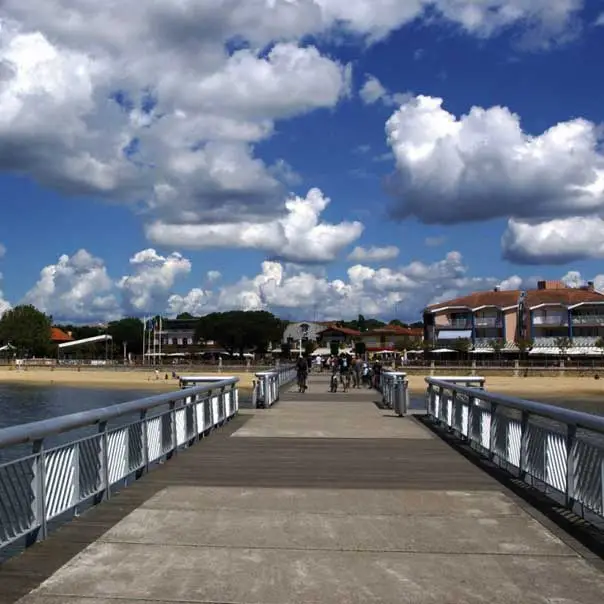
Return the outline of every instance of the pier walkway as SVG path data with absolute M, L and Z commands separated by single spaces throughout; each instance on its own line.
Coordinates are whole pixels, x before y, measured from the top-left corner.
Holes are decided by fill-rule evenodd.
M 401 418 L 373 404 L 378 393 L 366 389 L 330 395 L 326 377 L 310 375 L 308 393 L 285 392 L 271 409 L 244 411 L 209 438 L 184 451 L 110 499 L 56 530 L 45 540 L 0 566 L 0 602 L 26 604 L 290 604 L 380 603 L 393 604 L 602 604 L 604 578 L 597 561 L 571 539 L 549 528 L 538 513 L 457 452 L 413 416 Z

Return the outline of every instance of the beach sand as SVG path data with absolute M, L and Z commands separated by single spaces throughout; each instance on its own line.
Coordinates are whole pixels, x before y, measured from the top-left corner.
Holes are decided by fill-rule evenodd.
M 166 372 L 160 371 L 158 380 L 153 369 L 145 370 L 114 370 L 110 369 L 80 370 L 69 368 L 52 369 L 35 367 L 20 371 L 6 368 L 0 368 L 0 383 L 64 386 L 139 390 L 177 390 L 179 386 L 178 379 L 171 379 L 171 371 L 168 375 L 169 379 L 165 379 Z M 221 374 L 210 372 L 206 370 L 195 370 L 182 372 L 181 376 L 192 375 L 199 375 L 235 376 L 240 378 L 239 386 L 243 390 L 251 390 L 252 380 L 256 378 L 253 373 L 229 373 L 225 371 Z
M 542 377 L 538 376 L 521 377 L 505 376 L 485 376 L 487 390 L 525 398 L 529 398 L 537 396 L 549 396 L 557 398 L 568 395 L 587 397 L 601 397 L 604 401 L 604 379 L 597 380 L 592 377 L 563 376 L 551 375 Z M 411 391 L 416 394 L 420 391 L 425 391 L 426 386 L 424 380 L 425 376 L 411 374 L 408 378 Z M 442 376 L 434 376 L 438 379 L 446 379 Z
M 171 378 L 164 380 L 165 372 L 160 372 L 160 379 L 156 380 L 154 369 L 141 370 L 85 369 L 64 368 L 51 370 L 50 368 L 31 368 L 21 371 L 2 367 L 0 371 L 0 383 L 65 386 L 141 390 L 166 391 L 179 389 L 178 381 Z M 486 390 L 533 400 L 553 403 L 603 413 L 604 409 L 604 379 L 597 380 L 592 377 L 562 376 L 553 375 L 545 377 L 534 376 L 524 377 L 502 376 L 486 376 Z M 251 392 L 252 382 L 255 378 L 254 372 L 229 373 L 225 371 L 221 375 L 203 368 L 185 372 L 181 375 L 206 375 L 227 376 L 234 375 L 240 378 L 239 387 L 246 396 Z M 408 375 L 411 392 L 415 397 L 425 392 L 426 386 L 423 375 Z

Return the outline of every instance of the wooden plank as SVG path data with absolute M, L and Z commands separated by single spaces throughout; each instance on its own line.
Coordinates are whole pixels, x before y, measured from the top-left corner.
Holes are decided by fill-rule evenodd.
M 245 423 L 248 417 L 241 415 L 197 445 L 179 453 L 172 459 L 117 494 L 112 499 L 89 510 L 52 533 L 46 541 L 36 544 L 21 554 L 0 565 L 0 603 L 14 602 L 37 586 L 88 545 L 160 490 L 171 485 L 238 486 L 300 488 L 410 489 L 491 490 L 500 488 L 496 482 L 440 440 L 381 439 L 241 438 L 230 438 L 231 434 Z

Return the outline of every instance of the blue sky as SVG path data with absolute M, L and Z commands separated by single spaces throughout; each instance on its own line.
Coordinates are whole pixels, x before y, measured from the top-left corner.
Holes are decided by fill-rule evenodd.
M 69 0 L 47 2 L 37 17 L 12 0 L 0 10 L 3 38 L 0 44 L 0 110 L 7 116 L 0 124 L 0 180 L 3 202 L 0 308 L 26 300 L 62 319 L 101 320 L 125 314 L 267 307 L 288 316 L 365 314 L 386 317 L 395 313 L 414 319 L 424 303 L 501 283 L 512 288 L 529 286 L 534 277 L 599 279 L 604 248 L 602 225 L 604 158 L 601 145 L 602 85 L 593 70 L 604 56 L 604 27 L 597 25 L 601 2 L 574 2 L 580 10 L 564 13 L 567 2 L 535 2 L 530 13 L 520 0 L 497 0 L 497 8 L 521 7 L 518 18 L 504 26 L 486 11 L 470 18 L 448 13 L 446 0 L 434 2 L 414 20 L 399 13 L 385 23 L 357 17 L 365 0 L 342 3 L 323 0 L 320 25 L 301 10 L 295 26 L 256 0 L 266 15 L 245 22 L 236 1 L 226 16 L 216 4 L 210 16 L 229 23 L 219 35 L 203 30 L 203 14 L 171 14 L 169 0 L 156 29 L 145 30 L 133 1 L 124 2 L 122 15 L 100 15 L 125 31 L 109 42 L 82 23 L 73 30 L 60 26 L 61 10 L 78 6 Z M 300 220 L 310 201 L 284 227 L 285 199 L 317 189 L 331 203 L 313 212 L 318 226 Z M 348 259 L 354 247 L 398 247 L 397 257 Z M 153 90 L 158 104 L 149 111 L 135 111 L 146 90 Z M 113 99 L 118 91 L 132 99 L 131 113 L 121 110 Z M 369 98 L 367 81 L 380 83 L 382 94 Z M 188 19 L 190 40 L 174 34 Z M 119 153 L 136 138 L 139 153 Z M 151 30 L 157 38 L 145 52 L 143 42 Z M 112 49 L 130 61 L 126 74 Z M 235 36 L 243 41 L 238 55 L 230 41 Z M 487 111 L 465 120 L 473 106 Z M 172 77 L 166 68 L 167 56 L 175 63 Z

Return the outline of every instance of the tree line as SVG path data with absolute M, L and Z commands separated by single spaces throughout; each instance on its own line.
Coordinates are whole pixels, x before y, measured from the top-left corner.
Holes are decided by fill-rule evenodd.
M 53 326 L 71 334 L 74 340 L 84 339 L 106 334 L 112 336 L 114 350 L 121 351 L 125 344 L 128 352 L 139 355 L 143 353 L 143 321 L 136 317 L 127 317 L 102 325 L 54 324 L 51 316 L 44 313 L 31 305 L 19 305 L 5 312 L 0 319 L 0 347 L 10 344 L 10 349 L 6 351 L 6 356 L 11 355 L 37 357 L 56 356 L 57 344 L 51 341 L 51 330 Z M 211 313 L 202 317 L 194 317 L 184 312 L 176 318 L 196 321 L 194 338 L 196 342 L 205 341 L 215 341 L 227 351 L 240 353 L 252 349 L 260 353 L 265 352 L 271 342 L 279 342 L 287 323 L 267 311 L 230 311 Z
M 31 305 L 19 305 L 5 312 L 0 319 L 0 346 L 11 344 L 10 352 L 22 356 L 56 356 L 56 345 L 51 340 L 51 329 L 54 325 L 78 340 L 106 334 L 112 336 L 114 350 L 119 354 L 125 345 L 128 352 L 137 355 L 143 354 L 143 324 L 141 318 L 127 317 L 110 322 L 106 325 L 54 324 L 52 316 L 44 313 Z M 235 311 L 214 312 L 201 317 L 195 317 L 187 313 L 180 314 L 175 319 L 195 321 L 194 342 L 213 341 L 230 353 L 242 353 L 251 349 L 260 354 L 267 351 L 270 343 L 276 344 L 281 343 L 283 333 L 288 323 L 267 311 Z M 362 332 L 388 325 L 384 322 L 359 315 L 354 321 L 334 321 L 336 326 L 347 327 Z M 310 354 L 316 345 L 312 342 L 306 342 L 306 352 Z M 395 319 L 390 325 L 409 326 Z M 287 354 L 288 344 L 283 344 L 282 351 Z M 421 326 L 421 322 L 410 326 Z

